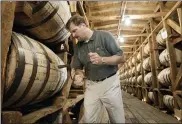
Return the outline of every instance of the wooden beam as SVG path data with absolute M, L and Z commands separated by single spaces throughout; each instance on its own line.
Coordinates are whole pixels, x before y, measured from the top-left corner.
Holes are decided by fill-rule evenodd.
M 110 21 L 105 21 L 97 22 L 93 22 L 93 23 L 95 27 L 99 26 L 103 26 L 113 24 L 118 23 L 118 20 L 108 20 Z
M 13 24 L 15 14 L 13 13 L 15 13 L 15 9 L 16 3 L 14 2 L 2 1 L 1 4 L 1 8 L 2 6 L 1 11 L 1 37 L 3 41 L 2 43 L 1 41 L 1 106 L 3 101 L 3 97 L 5 82 L 5 77 L 6 69 L 7 59 L 10 43 L 11 45 L 11 39 Z
M 63 101 L 59 103 L 61 104 L 49 106 L 41 109 L 39 110 L 37 110 L 28 114 L 23 116 L 22 118 L 22 122 L 25 123 L 35 123 L 35 122 L 43 117 L 45 117 L 45 116 L 53 113 L 59 110 L 63 109 L 63 111 L 65 111 L 70 107 L 74 105 L 78 102 L 83 99 L 84 96 L 83 95 L 79 95 L 76 99 L 69 99 L 63 102 Z
M 109 8 L 106 10 L 93 11 L 95 12 L 92 11 L 91 13 L 91 16 L 111 16 L 120 14 L 120 8 L 116 8 L 113 6 L 115 8 Z
M 119 30 L 124 31 L 140 31 L 143 29 L 140 27 L 130 27 L 124 26 Z M 102 28 L 98 27 L 97 29 L 97 27 L 94 29 L 105 30 L 114 30 L 118 28 L 116 25 L 111 25 L 111 27 L 100 27 Z
M 122 51 L 125 53 L 133 53 L 133 51 Z
M 120 17 L 117 28 L 117 37 L 119 37 L 120 33 L 120 31 L 121 25 L 120 25 L 122 21 L 123 16 L 125 12 L 127 2 L 126 1 L 122 1 L 121 3 L 120 12 Z
M 126 30 L 120 30 L 120 34 L 126 35 L 139 34 L 140 34 L 140 31 Z M 106 31 L 113 32 L 117 32 L 117 29 L 111 29 L 113 30 L 108 30 Z
M 154 10 L 155 14 L 160 8 L 160 4 L 158 2 L 157 5 L 155 9 Z
M 146 23 L 139 24 L 133 23 L 128 26 L 129 27 L 139 27 L 143 29 L 143 27 L 147 26 L 146 25 Z M 123 23 L 120 23 L 121 29 L 124 25 L 125 26 L 127 25 Z
M 129 17 L 131 19 L 145 19 L 154 18 L 166 15 L 168 13 L 166 12 L 158 12 L 158 13 L 144 14 L 139 14 L 141 15 L 135 14 L 129 15 L 125 15 L 126 18 L 126 16 Z M 102 16 L 98 16 L 100 17 L 94 16 L 89 16 L 88 19 L 92 21 L 96 20 L 96 21 L 111 20 L 119 20 L 120 16 L 108 16 L 110 17 Z
M 170 68 L 170 76 L 172 88 L 172 92 L 174 90 L 174 86 L 177 73 L 177 72 L 176 57 L 174 52 L 174 50 L 175 52 L 174 47 L 172 43 L 169 38 L 168 36 L 166 39 L 166 44 L 167 50 L 169 54 L 169 58 L 170 62 L 169 60 Z M 171 35 L 171 30 L 170 30 L 168 25 L 167 24 L 167 19 L 166 21 L 162 15 L 162 20 L 163 26 L 166 30 L 168 35 Z M 161 5 L 160 8 L 161 6 L 161 11 L 163 11 L 163 4 L 159 4 Z
M 76 13 L 77 9 L 76 7 L 77 1 L 69 1 L 70 7 L 71 14 L 72 13 Z
M 124 26 L 121 27 L 120 30 L 129 30 L 136 31 L 140 31 L 144 28 L 142 27 L 138 26 L 140 27 L 133 25 L 132 25 L 129 27 L 124 25 Z M 105 29 L 105 30 L 113 28 L 111 29 L 117 29 L 117 25 L 119 24 L 109 24 L 111 25 L 99 26 L 95 27 L 95 29 Z
M 148 33 L 142 33 L 144 34 L 140 34 L 128 35 L 121 35 L 124 37 L 128 38 L 133 37 L 144 36 L 148 36 Z
M 130 37 L 128 36 L 131 35 L 131 37 L 139 37 L 137 36 L 132 36 L 135 35 L 139 35 L 140 37 L 140 32 L 135 32 L 137 31 L 132 32 L 134 31 L 128 32 L 121 31 L 123 32 L 121 32 L 120 30 L 120 35 L 122 35 L 126 37 Z M 114 33 L 112 34 L 119 33 L 115 30 L 110 30 L 109 32 Z
M 94 13 L 95 10 L 96 11 L 109 8 L 120 8 L 121 4 L 120 6 L 120 2 L 115 2 L 117 3 L 111 3 L 100 5 L 89 5 L 88 3 L 88 5 Z M 106 3 L 107 3 L 107 2 L 106 1 Z
M 118 24 L 111 24 L 110 25 L 102 26 L 98 26 L 94 28 L 96 29 L 102 29 L 106 28 L 117 27 Z
M 66 98 L 68 98 L 70 90 L 73 80 L 72 80 L 70 75 L 68 71 L 68 78 L 62 89 L 62 95 Z
M 179 88 L 181 82 L 182 84 L 182 65 L 181 63 L 180 68 L 177 75 L 174 86 L 174 91 L 177 90 L 182 90 L 180 89 Z
M 126 45 L 120 45 L 120 48 L 127 48 L 139 46 L 140 45 L 128 45 L 124 44 Z
M 156 43 L 155 37 L 153 33 L 150 40 L 149 38 L 148 40 L 150 52 L 149 54 L 150 56 L 151 67 L 152 77 L 152 88 L 154 88 L 152 89 L 157 88 L 157 84 L 158 82 L 157 77 L 158 73 L 156 73 L 157 68 L 156 67 L 156 60 L 155 60 L 157 56 L 154 56 L 157 54 L 153 53 L 157 51 L 153 51 L 157 49 L 154 49 L 154 47 Z M 156 92 L 154 92 L 154 105 L 157 106 L 158 104 L 159 99 L 158 99 L 157 94 L 160 94 L 158 92 L 156 95 Z M 148 33 L 149 31 L 152 32 L 153 28 L 153 20 L 151 20 L 150 23 L 150 29 L 148 29 Z
M 78 6 L 81 11 L 81 15 L 84 16 L 85 19 L 88 26 L 89 27 L 90 27 L 89 24 L 89 22 L 84 10 L 83 5 L 81 2 L 81 1 L 76 2 L 78 3 Z
M 144 14 L 138 15 L 134 14 L 130 15 L 124 15 L 130 18 L 131 19 L 146 19 L 159 17 L 164 16 L 168 13 L 166 12 L 156 12 L 158 13 Z
M 120 16 L 107 16 L 109 17 L 105 16 L 98 16 L 100 17 L 96 16 L 90 16 L 88 17 L 89 21 L 95 22 L 94 21 L 100 22 L 98 21 L 104 21 L 115 20 L 119 20 Z
M 149 4 L 134 3 L 129 3 L 126 8 L 128 10 L 154 10 L 155 8 L 155 4 L 147 3 Z M 89 7 L 92 8 L 93 12 L 95 9 L 95 11 L 109 8 L 113 7 L 116 8 L 120 8 L 119 3 L 120 2 L 114 3 L 109 3 L 105 2 L 107 3 L 103 5 L 90 5 L 88 4 Z
M 22 120 L 22 113 L 21 113 L 18 111 L 3 111 L 2 114 L 2 118 L 1 122 L 4 124 L 13 124 L 11 123 L 17 124 L 21 124 Z
M 140 27 L 135 27 L 131 28 L 133 27 L 124 26 L 119 30 L 123 31 L 127 31 L 125 30 L 130 31 L 141 31 L 143 29 Z
M 167 24 L 176 31 L 176 32 L 180 34 L 181 32 L 180 26 L 174 21 L 170 19 L 167 19 Z
M 181 32 L 180 33 L 182 36 L 182 8 L 177 8 L 178 17 L 179 19 L 180 30 Z

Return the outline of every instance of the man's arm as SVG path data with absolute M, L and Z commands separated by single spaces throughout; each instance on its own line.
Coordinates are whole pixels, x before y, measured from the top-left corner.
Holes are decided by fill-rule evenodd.
M 124 63 L 124 56 L 123 55 L 121 56 L 115 55 L 108 57 L 102 57 L 100 56 L 96 53 L 89 53 L 90 59 L 93 64 L 101 64 L 114 65 L 118 65 L 120 63 Z
M 101 63 L 105 64 L 110 65 L 117 65 L 121 63 L 122 63 L 126 62 L 124 60 L 124 56 L 122 55 L 123 56 L 112 55 L 114 56 L 106 57 L 101 57 L 101 61 L 104 61 Z

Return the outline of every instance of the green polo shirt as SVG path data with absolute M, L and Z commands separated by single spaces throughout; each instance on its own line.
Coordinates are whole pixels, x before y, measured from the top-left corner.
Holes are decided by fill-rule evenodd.
M 102 57 L 107 57 L 115 55 L 122 56 L 123 52 L 119 47 L 116 42 L 112 34 L 108 32 L 104 31 L 94 30 L 93 34 L 88 42 L 78 42 L 74 49 L 74 53 L 72 65 L 72 68 L 78 69 L 82 69 L 85 68 L 85 74 L 88 80 L 97 80 L 102 79 L 118 71 L 118 66 L 116 65 L 110 65 L 100 64 L 102 65 L 92 64 L 91 62 L 88 55 L 89 52 L 95 52 Z

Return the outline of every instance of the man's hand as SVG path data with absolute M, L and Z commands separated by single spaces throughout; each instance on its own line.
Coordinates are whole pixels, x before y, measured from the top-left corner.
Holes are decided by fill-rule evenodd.
M 88 55 L 90 58 L 90 62 L 91 60 L 92 64 L 102 64 L 102 60 L 101 59 L 103 58 L 96 53 L 94 53 L 90 52 Z

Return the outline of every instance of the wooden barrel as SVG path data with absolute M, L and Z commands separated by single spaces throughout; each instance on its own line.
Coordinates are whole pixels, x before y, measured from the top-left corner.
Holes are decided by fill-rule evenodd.
M 128 85 L 129 82 L 129 79 L 125 79 L 125 81 Z
M 128 74 L 130 78 L 132 75 L 132 69 L 133 68 L 129 69 Z
M 150 47 L 148 42 L 144 47 L 144 52 L 143 56 L 146 56 L 144 57 L 149 56 L 150 52 Z
M 75 77 L 76 79 L 77 80 L 72 82 L 72 87 L 77 88 L 82 88 L 84 85 L 84 80 L 83 79 L 84 75 L 78 75 Z M 75 75 L 75 69 L 71 69 L 71 73 L 72 79 Z M 83 73 L 84 73 L 84 72 L 83 71 Z
M 66 29 L 65 26 L 67 22 L 71 16 L 70 10 L 67 1 L 39 1 L 35 2 L 29 1 L 30 2 L 26 2 L 32 7 L 32 11 L 29 12 L 33 14 L 32 15 L 31 17 L 26 16 L 24 13 L 15 13 L 15 25 L 16 29 L 22 30 L 26 32 L 29 36 L 46 44 L 51 45 L 56 44 L 62 42 L 71 35 L 70 34 Z
M 166 48 L 159 56 L 159 60 L 162 65 L 169 66 L 169 53 Z M 182 62 L 182 52 L 178 49 L 175 48 L 176 60 L 177 65 L 180 65 Z
M 135 84 L 136 84 L 137 80 L 136 82 L 136 77 L 132 77 L 132 83 Z
M 140 62 L 137 66 L 137 72 L 140 73 L 141 73 L 141 64 Z
M 132 77 L 129 78 L 129 83 L 132 84 Z
M 170 109 L 173 110 L 174 106 L 174 101 L 173 96 L 169 95 L 164 95 L 163 97 L 163 101 L 166 106 Z
M 136 59 L 134 56 L 131 60 L 132 60 L 132 64 L 135 65 L 137 60 Z
M 123 79 L 123 75 L 119 75 L 121 81 Z
M 166 31 L 165 30 L 164 28 L 160 30 L 157 35 L 156 38 L 157 44 L 158 42 L 161 46 L 165 46 L 166 44 L 165 38 L 164 40 L 162 37 L 162 32 Z
M 162 84 L 163 86 L 167 86 L 167 87 L 171 85 L 170 74 L 170 68 L 165 68 L 165 69 L 161 71 L 158 75 L 158 79 L 161 85 Z
M 140 61 L 141 59 L 141 55 L 140 51 L 137 55 L 137 60 Z
M 141 85 L 142 83 L 142 75 L 140 75 L 139 77 L 138 75 L 137 81 L 138 85 Z
M 125 79 L 124 78 L 121 82 L 123 83 L 121 84 L 126 84 L 127 83 Z
M 122 79 L 125 79 L 125 74 L 124 72 L 121 76 Z
M 148 97 L 153 103 L 154 101 L 154 93 L 152 92 L 148 92 Z
M 6 79 L 3 107 L 18 107 L 26 104 L 30 104 L 38 102 L 43 100 L 53 95 L 57 92 L 60 91 L 64 84 L 67 78 L 67 70 L 66 68 L 58 69 L 58 65 L 64 65 L 63 61 L 55 54 L 48 48 L 42 44 L 24 35 L 13 32 L 12 37 L 12 42 L 7 62 Z
M 127 71 L 125 71 L 124 76 L 126 79 L 127 77 Z
M 121 70 L 120 68 L 120 73 L 123 73 L 124 72 L 124 68 L 122 68 Z
M 133 67 L 132 70 L 132 74 L 134 77 L 135 73 L 135 67 Z
M 144 70 L 149 71 L 151 70 L 151 64 L 150 57 L 149 57 L 145 59 L 144 58 L 143 65 Z
M 149 73 L 145 75 L 144 80 L 147 85 L 151 86 L 152 84 L 152 72 L 149 72 Z
M 131 68 L 133 65 L 132 60 L 131 62 L 131 58 L 128 63 L 129 67 Z

